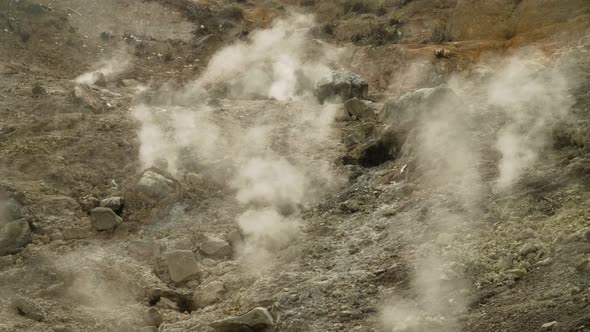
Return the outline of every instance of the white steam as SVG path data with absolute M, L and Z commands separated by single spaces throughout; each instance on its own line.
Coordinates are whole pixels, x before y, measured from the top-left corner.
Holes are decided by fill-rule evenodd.
M 139 134 L 141 142 L 140 157 L 145 167 L 154 166 L 162 159 L 167 161 L 169 171 L 181 177 L 191 163 L 191 173 L 196 169 L 220 184 L 235 191 L 235 200 L 245 211 L 236 220 L 246 240 L 241 249 L 244 259 L 267 265 L 274 253 L 299 236 L 299 213 L 303 207 L 316 201 L 321 194 L 339 182 L 330 165 L 333 158 L 322 150 L 335 150 L 336 141 L 331 128 L 334 117 L 333 106 L 324 108 L 310 98 L 294 98 L 311 94 L 315 82 L 325 73 L 329 72 L 326 62 L 334 59 L 339 52 L 325 47 L 309 39 L 307 31 L 313 19 L 305 15 L 293 14 L 285 19 L 276 21 L 268 30 L 251 32 L 249 41 L 239 41 L 215 54 L 201 77 L 178 91 L 159 91 L 158 98 L 166 103 L 140 104 L 132 112 L 142 125 Z M 212 107 L 206 103 L 211 95 L 218 96 L 220 83 L 225 99 L 215 99 Z M 271 98 L 264 101 L 252 99 Z
M 463 103 L 459 104 L 449 97 L 438 99 L 433 108 L 423 112 L 408 139 L 410 146 L 405 157 L 416 163 L 417 180 L 426 215 L 414 216 L 424 218 L 423 239 L 409 239 L 413 246 L 411 289 L 413 296 L 406 298 L 397 296 L 389 300 L 381 312 L 383 326 L 389 331 L 459 331 L 460 327 L 457 317 L 466 312 L 473 286 L 464 272 L 464 265 L 469 262 L 477 245 L 479 235 L 474 223 L 482 214 L 482 203 L 492 188 L 501 193 L 515 185 L 525 173 L 539 161 L 541 156 L 549 147 L 551 128 L 568 116 L 572 104 L 567 77 L 561 73 L 539 53 L 529 52 L 490 63 L 480 64 L 488 74 L 473 78 L 457 77 L 450 81 Z M 483 173 L 492 174 L 488 168 L 494 167 L 488 152 L 494 149 L 500 153 L 497 178 L 484 178 Z
M 501 152 L 502 156 L 499 167 L 498 189 L 505 190 L 515 183 L 526 169 L 534 165 L 543 149 L 547 146 L 551 127 L 566 117 L 573 102 L 567 92 L 568 82 L 563 74 L 554 69 L 548 68 L 539 63 L 527 59 L 520 56 L 516 56 L 502 62 L 493 76 L 489 89 L 489 103 L 503 112 L 508 121 L 506 125 L 499 133 L 496 148 Z M 540 58 L 540 54 L 535 54 L 535 58 Z
M 218 52 L 211 60 L 206 70 L 202 76 L 195 84 L 205 87 L 215 84 L 223 83 L 229 91 L 229 97 L 236 98 L 246 98 L 259 96 L 274 98 L 280 100 L 286 100 L 309 92 L 312 84 L 328 74 L 330 70 L 325 63 L 338 57 L 340 50 L 309 41 L 308 32 L 309 27 L 313 25 L 313 17 L 309 15 L 292 14 L 287 18 L 276 21 L 269 29 L 252 32 L 248 42 L 238 42 Z M 320 55 L 310 58 L 314 47 L 320 47 Z
M 97 63 L 92 70 L 79 76 L 75 80 L 77 83 L 92 84 L 96 83 L 100 78 L 102 74 L 106 80 L 111 80 L 127 70 L 131 64 L 131 57 L 124 51 L 119 51 L 113 56 L 107 59 L 104 59 Z

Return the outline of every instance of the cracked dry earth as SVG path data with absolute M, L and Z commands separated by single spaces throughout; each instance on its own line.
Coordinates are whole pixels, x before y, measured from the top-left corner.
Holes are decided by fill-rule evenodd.
M 237 22 L 220 22 L 222 1 L 186 13 L 187 1 L 107 1 L 99 8 L 80 0 L 45 2 L 0 0 L 0 263 L 0 331 L 406 331 L 590 331 L 590 189 L 588 185 L 590 84 L 590 30 L 576 31 L 581 37 L 559 43 L 539 41 L 534 49 L 496 50 L 474 62 L 472 42 L 420 46 L 415 39 L 396 46 L 366 47 L 314 36 L 308 16 L 284 12 L 283 2 L 246 3 L 244 26 L 257 23 L 261 8 L 278 12 L 274 24 L 262 24 L 245 35 Z M 327 74 L 328 97 L 342 97 L 320 105 L 315 84 Z M 364 16 L 348 13 L 340 18 L 338 36 Z M 356 85 L 367 81 L 346 71 L 354 70 L 368 77 L 369 95 Z M 435 57 L 434 48 L 453 47 L 452 57 Z M 401 5 L 428 11 L 429 1 Z M 409 81 L 387 82 L 387 75 Z

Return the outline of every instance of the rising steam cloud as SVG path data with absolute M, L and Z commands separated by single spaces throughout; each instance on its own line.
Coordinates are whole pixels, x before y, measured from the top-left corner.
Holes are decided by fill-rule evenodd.
M 506 60 L 501 63 L 490 84 L 488 95 L 490 104 L 497 107 L 507 118 L 507 125 L 499 131 L 496 147 L 502 155 L 499 167 L 498 189 L 503 190 L 510 188 L 520 177 L 525 170 L 533 165 L 539 158 L 539 153 L 549 144 L 549 133 L 551 127 L 566 117 L 573 102 L 567 91 L 569 86 L 565 76 L 557 70 L 545 67 L 541 63 L 529 60 L 530 57 L 516 56 Z M 537 59 L 542 57 L 536 53 L 531 56 Z
M 203 74 L 193 82 L 180 89 L 159 91 L 155 103 L 144 103 L 134 107 L 133 113 L 140 122 L 140 158 L 146 167 L 156 165 L 161 158 L 167 161 L 168 170 L 180 176 L 187 171 L 186 164 L 198 164 L 199 170 L 228 188 L 235 190 L 236 200 L 245 210 L 236 220 L 246 238 L 241 250 L 243 256 L 260 263 L 268 263 L 271 254 L 299 236 L 299 212 L 301 208 L 313 202 L 328 188 L 338 183 L 327 156 L 322 154 L 322 149 L 334 146 L 331 127 L 335 111 L 330 105 L 325 108 L 309 98 L 297 98 L 310 94 L 316 81 L 329 70 L 327 63 L 337 58 L 339 51 L 317 43 L 308 37 L 308 28 L 313 22 L 312 16 L 293 14 L 288 17 L 277 21 L 268 29 L 251 33 L 249 41 L 240 41 L 221 50 L 215 54 Z M 215 106 L 209 106 L 207 102 L 212 97 L 222 97 Z M 267 98 L 263 103 L 252 99 Z
M 110 80 L 121 74 L 131 66 L 131 58 L 127 52 L 122 49 L 114 54 L 114 56 L 99 61 L 94 67 L 94 69 L 79 76 L 75 80 L 77 83 L 92 84 L 96 83 L 100 78 L 101 73 L 106 80 Z
M 485 199 L 485 193 L 492 189 L 502 193 L 513 187 L 526 172 L 538 162 L 542 153 L 549 148 L 551 128 L 568 116 L 573 101 L 568 93 L 568 79 L 539 53 L 531 51 L 491 62 L 485 62 L 480 65 L 487 74 L 473 78 L 455 77 L 449 83 L 463 102 L 459 105 L 451 99 L 443 98 L 417 123 L 410 153 L 417 165 L 419 183 L 428 212 L 424 217 L 426 241 L 410 240 L 416 246 L 412 263 L 412 298 L 394 296 L 383 308 L 381 317 L 384 328 L 391 332 L 458 331 L 460 327 L 457 317 L 466 311 L 472 292 L 472 282 L 465 277 L 461 266 L 470 260 L 471 254 L 476 248 L 478 232 L 474 225 L 477 218 L 482 215 L 480 202 Z M 481 176 L 482 166 L 490 167 L 490 157 L 481 153 L 493 150 L 499 152 L 497 179 L 488 179 Z M 494 184 L 489 189 L 487 182 Z M 482 122 L 482 118 L 493 120 Z

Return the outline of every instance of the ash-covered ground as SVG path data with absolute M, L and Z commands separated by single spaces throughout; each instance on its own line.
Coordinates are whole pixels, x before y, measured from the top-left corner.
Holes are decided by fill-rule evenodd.
M 590 174 L 587 165 L 590 159 L 590 4 L 585 1 L 458 1 L 452 0 L 330 1 L 166 1 L 0 0 L 0 291 L 0 331 L 283 331 L 287 332 L 330 331 L 446 332 L 465 331 L 590 331 Z

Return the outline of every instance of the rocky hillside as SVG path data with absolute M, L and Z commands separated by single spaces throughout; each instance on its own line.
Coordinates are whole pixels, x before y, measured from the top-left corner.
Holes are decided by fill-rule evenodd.
M 260 1 L 198 0 L 106 1 L 68 0 L 0 0 L 0 291 L 0 331 L 273 331 L 290 332 L 333 331 L 590 331 L 590 173 L 587 165 L 590 158 L 590 2 L 583 0 L 383 0 L 268 0 Z

